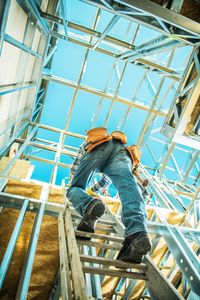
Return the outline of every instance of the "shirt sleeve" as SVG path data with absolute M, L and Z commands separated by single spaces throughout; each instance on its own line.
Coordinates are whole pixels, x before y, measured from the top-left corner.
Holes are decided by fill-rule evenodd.
M 101 179 L 95 184 L 92 186 L 92 190 L 95 192 L 100 192 L 107 188 L 111 185 L 112 181 L 111 180 L 107 175 L 103 174 Z
M 84 150 L 85 143 L 81 145 L 78 152 L 77 156 L 74 160 L 71 167 L 69 178 L 69 183 L 71 184 L 72 181 L 78 167 L 82 158 L 85 153 L 85 148 Z

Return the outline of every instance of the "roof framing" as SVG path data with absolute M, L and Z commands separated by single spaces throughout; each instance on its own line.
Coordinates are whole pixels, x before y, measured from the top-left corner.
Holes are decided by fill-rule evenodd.
M 93 5 L 111 12 L 124 17 L 128 19 L 144 25 L 162 33 L 163 34 L 168 36 L 190 44 L 199 44 L 200 38 L 200 24 L 194 21 L 172 11 L 158 5 L 157 4 L 147 0 L 142 1 L 138 0 L 116 0 L 112 1 L 108 0 L 80 0 L 83 2 Z

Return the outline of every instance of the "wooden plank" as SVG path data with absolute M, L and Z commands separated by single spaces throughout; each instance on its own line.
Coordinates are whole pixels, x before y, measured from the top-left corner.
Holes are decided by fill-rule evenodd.
M 79 255 L 78 247 L 76 241 L 74 230 L 69 208 L 68 204 L 67 203 L 65 218 L 65 225 L 67 241 L 68 251 L 69 255 L 69 259 L 71 267 L 73 285 L 74 289 L 74 293 L 75 299 L 87 300 L 88 299 L 87 294 L 85 288 L 85 282 L 81 263 Z
M 58 222 L 59 242 L 60 265 L 60 271 L 61 287 L 61 291 L 62 299 L 65 300 L 71 300 L 72 298 L 71 291 L 70 278 L 69 273 L 70 275 L 69 269 L 69 265 L 67 249 L 65 233 L 63 217 L 63 214 L 60 213 L 59 215 Z
M 75 231 L 76 235 L 76 236 L 85 237 L 89 237 L 93 238 L 106 240 L 115 242 L 119 242 L 119 243 L 123 242 L 124 239 L 119 237 L 114 237 L 102 234 L 90 233 L 82 231 L 75 230 L 77 231 Z
M 24 179 L 26 178 L 28 173 L 31 166 L 30 162 L 26 160 L 24 160 L 18 159 L 14 164 L 10 170 L 7 175 L 10 176 L 11 176 L 21 179 L 19 178 Z M 2 157 L 2 158 L 0 161 L 0 174 L 4 171 L 10 162 L 12 158 L 6 157 Z
M 97 274 L 104 275 L 108 275 L 113 277 L 128 278 L 143 280 L 146 280 L 146 276 L 144 274 L 136 272 L 130 272 L 119 269 L 118 270 L 110 269 L 102 269 L 94 267 L 91 267 L 83 266 L 83 271 L 86 273 Z
M 116 234 L 116 230 L 112 227 L 107 227 L 105 226 L 104 228 L 104 225 L 100 226 L 97 224 L 95 228 L 95 232 L 97 232 L 99 234 L 110 233 L 108 234 L 112 233 Z M 79 222 L 74 222 L 76 223 L 73 223 L 76 228 Z
M 100 249 L 108 249 L 115 250 L 119 251 L 121 248 L 121 246 L 119 246 L 111 244 L 99 242 L 85 240 L 81 240 L 77 239 L 77 243 L 80 245 L 84 245 L 96 247 Z
M 183 300 L 184 298 L 180 295 L 176 289 L 172 284 L 162 273 L 156 266 L 149 256 L 145 256 L 145 263 L 146 261 L 148 267 L 146 272 L 148 280 L 147 282 L 148 288 L 149 286 L 151 297 L 157 299 L 166 299 L 166 295 L 167 295 L 167 299 L 179 300 Z M 154 272 L 156 268 L 157 272 Z
M 80 257 L 81 261 L 85 262 L 89 262 L 99 264 L 111 266 L 118 267 L 116 268 L 134 269 L 143 270 L 143 271 L 147 269 L 147 265 L 143 263 L 138 264 L 134 263 L 125 262 L 118 260 L 111 259 L 102 257 L 96 257 L 88 255 L 80 255 Z

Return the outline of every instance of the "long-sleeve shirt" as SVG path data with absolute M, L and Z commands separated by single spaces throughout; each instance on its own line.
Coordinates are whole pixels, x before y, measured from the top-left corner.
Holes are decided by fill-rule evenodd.
M 92 186 L 92 190 L 95 192 L 101 192 L 110 186 L 112 182 L 110 178 L 104 174 L 102 174 L 102 176 L 100 180 Z M 77 156 L 72 164 L 69 181 L 71 183 L 78 167 L 82 158 L 85 153 L 85 149 L 84 148 L 85 144 L 83 143 L 80 147 Z

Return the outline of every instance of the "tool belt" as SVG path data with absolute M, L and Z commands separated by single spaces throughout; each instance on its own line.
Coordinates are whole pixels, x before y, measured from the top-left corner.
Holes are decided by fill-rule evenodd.
M 132 146 L 127 146 L 126 149 L 128 152 L 131 158 L 132 162 L 133 168 L 137 168 L 139 164 L 140 160 L 140 155 L 138 149 L 136 145 L 130 145 Z
M 126 144 L 127 142 L 127 138 L 126 134 L 122 133 L 124 132 L 119 131 L 115 131 L 111 133 L 112 138 L 118 140 L 123 144 Z
M 127 140 L 126 136 L 123 132 L 119 131 L 115 131 L 110 135 L 107 131 L 107 129 L 103 127 L 98 127 L 100 128 L 94 128 L 86 132 L 88 137 L 86 142 L 85 149 L 88 152 L 90 152 L 98 146 L 113 139 L 118 140 L 123 144 L 126 144 Z M 140 161 L 140 155 L 137 146 L 133 145 L 129 146 L 127 146 L 126 149 L 128 152 L 132 160 L 133 168 L 138 166 L 138 165 Z
M 95 148 L 103 143 L 107 142 L 113 139 L 112 138 L 112 137 L 109 133 L 108 135 L 107 129 L 103 127 L 98 127 L 100 128 L 95 128 L 88 131 L 87 132 L 88 137 L 86 142 L 85 149 L 88 152 L 90 152 Z

